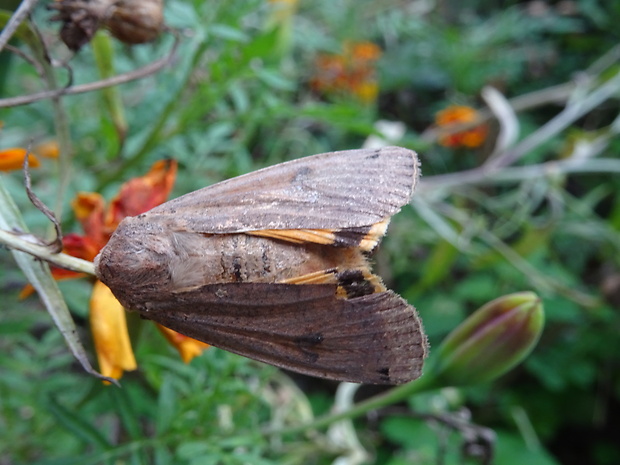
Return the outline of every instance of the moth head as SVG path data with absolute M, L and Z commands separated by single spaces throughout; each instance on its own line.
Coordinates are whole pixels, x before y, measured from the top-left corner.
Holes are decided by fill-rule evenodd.
M 163 288 L 170 279 L 168 265 L 170 249 L 170 240 L 157 225 L 145 220 L 145 216 L 141 215 L 137 217 L 128 217 L 121 222 L 106 245 L 95 258 L 94 263 L 97 277 L 112 290 L 114 294 L 126 308 L 140 310 L 144 303 Z

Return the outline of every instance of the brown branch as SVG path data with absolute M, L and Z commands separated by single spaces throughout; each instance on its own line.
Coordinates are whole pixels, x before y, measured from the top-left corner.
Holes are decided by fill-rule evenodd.
M 13 35 L 19 26 L 26 18 L 34 8 L 38 2 L 38 0 L 23 0 L 6 25 L 0 32 L 0 51 L 2 51 Z
M 177 36 L 171 50 L 168 55 L 139 69 L 115 76 L 110 78 L 97 81 L 90 83 L 72 86 L 54 90 L 40 92 L 24 96 L 15 97 L 4 99 L 0 99 L 0 108 L 11 107 L 28 104 L 41 100 L 60 97 L 60 96 L 71 95 L 94 91 L 140 79 L 155 73 L 164 68 L 171 63 L 179 44 L 180 40 Z

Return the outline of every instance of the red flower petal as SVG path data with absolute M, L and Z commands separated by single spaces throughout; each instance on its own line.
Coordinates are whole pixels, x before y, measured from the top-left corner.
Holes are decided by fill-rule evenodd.
M 135 216 L 145 212 L 158 205 L 165 202 L 171 191 L 176 177 L 177 166 L 177 162 L 173 160 L 162 160 L 154 164 L 151 169 L 145 176 L 132 179 L 124 184 L 118 194 L 112 201 L 106 216 L 105 223 L 107 228 L 112 230 L 127 216 Z

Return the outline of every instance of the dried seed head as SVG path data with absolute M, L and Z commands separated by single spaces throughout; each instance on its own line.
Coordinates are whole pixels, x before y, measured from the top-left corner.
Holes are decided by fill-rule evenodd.
M 71 49 L 76 51 L 89 42 L 100 27 L 106 27 L 116 39 L 128 44 L 138 44 L 148 42 L 157 38 L 163 28 L 163 0 L 59 0 L 50 7 L 58 12 L 51 20 L 64 22 L 60 32 L 61 40 Z
M 112 13 L 105 23 L 105 27 L 109 30 L 114 37 L 123 42 L 129 44 L 138 44 L 153 41 L 158 37 L 163 27 L 163 0 L 122 0 L 116 2 Z

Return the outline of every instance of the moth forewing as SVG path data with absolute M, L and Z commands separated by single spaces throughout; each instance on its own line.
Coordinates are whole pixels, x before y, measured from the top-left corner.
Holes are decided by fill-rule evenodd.
M 365 149 L 325 153 L 286 162 L 218 183 L 174 199 L 154 208 L 146 214 L 151 217 L 174 215 L 177 227 L 182 231 L 205 233 L 235 233 L 260 230 L 323 229 L 341 230 L 351 228 L 368 228 L 392 216 L 408 203 L 420 175 L 418 158 L 415 152 L 399 147 L 386 147 L 379 149 Z
M 95 261 L 98 277 L 109 286 L 123 305 L 172 329 L 215 346 L 288 369 L 320 377 L 357 382 L 397 384 L 418 378 L 428 345 L 415 309 L 394 293 L 385 289 L 379 277 L 372 274 L 364 252 L 372 250 L 383 236 L 390 219 L 409 200 L 420 173 L 416 153 L 395 146 L 376 150 L 357 150 L 322 154 L 287 162 L 213 185 L 170 201 L 140 216 L 124 219 Z

